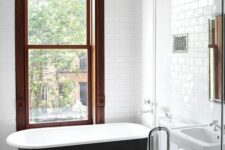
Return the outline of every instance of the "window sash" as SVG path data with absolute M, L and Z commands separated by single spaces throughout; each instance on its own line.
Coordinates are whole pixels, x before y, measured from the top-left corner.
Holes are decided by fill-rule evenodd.
M 53 123 L 41 125 L 36 124 L 31 126 L 27 125 L 27 116 L 26 97 L 27 99 L 26 91 L 28 90 L 26 85 L 27 83 L 27 76 L 25 68 L 27 60 L 26 55 L 28 52 L 28 47 L 27 40 L 25 35 L 27 35 L 25 30 L 26 24 L 26 0 L 19 0 L 15 2 L 15 49 L 16 77 L 16 127 L 17 131 L 23 130 L 29 128 L 36 128 L 45 127 L 60 126 L 81 125 L 97 123 L 105 123 L 105 111 L 104 113 L 105 107 L 104 108 L 105 100 L 105 85 L 104 78 L 105 80 L 104 71 L 104 25 L 104 0 L 89 0 L 89 4 L 88 6 L 91 13 L 91 16 L 89 20 L 91 20 L 90 25 L 86 24 L 91 28 L 89 28 L 88 37 L 89 42 L 87 44 L 90 54 L 91 58 L 91 62 L 88 62 L 91 67 L 91 87 L 88 87 L 91 92 L 92 101 L 91 102 L 95 105 L 91 105 L 95 111 L 91 111 L 90 120 L 86 121 L 79 122 Z
M 25 32 L 25 61 L 25 80 L 26 78 L 25 85 L 27 90 L 26 91 L 26 127 L 29 128 L 49 127 L 54 126 L 74 125 L 91 124 L 93 123 L 92 116 L 92 105 L 91 98 L 92 100 L 91 89 L 92 80 L 91 71 L 91 51 L 92 49 L 90 44 L 91 40 L 91 32 L 91 24 L 90 17 L 91 13 L 90 4 L 91 6 L 90 0 L 86 0 L 86 8 L 87 12 L 86 13 L 86 34 L 86 44 L 82 45 L 60 45 L 62 44 L 56 45 L 41 45 L 43 44 L 37 45 L 29 45 L 28 42 L 28 0 L 25 0 L 25 24 L 24 28 Z M 55 122 L 43 123 L 39 123 L 31 124 L 29 121 L 30 110 L 29 103 L 29 82 L 28 61 L 29 49 L 35 50 L 36 49 L 53 49 L 51 50 L 58 49 L 87 49 L 88 53 L 88 80 L 88 120 L 75 121 Z
M 59 47 L 62 46 L 66 48 L 66 47 L 81 46 L 79 47 L 86 46 L 90 46 L 91 44 L 91 0 L 86 0 L 86 16 L 87 14 L 86 19 L 86 44 L 79 45 L 73 44 L 66 45 L 60 44 L 50 45 L 52 44 L 48 45 L 42 45 L 44 44 L 37 45 L 27 44 L 29 43 L 28 40 L 28 0 L 24 0 L 25 14 L 24 13 L 25 25 L 25 29 L 24 27 L 25 35 L 25 46 L 27 47 L 31 46 L 31 47 L 35 48 L 35 46 L 41 47 L 40 46 L 46 47 L 59 46 Z

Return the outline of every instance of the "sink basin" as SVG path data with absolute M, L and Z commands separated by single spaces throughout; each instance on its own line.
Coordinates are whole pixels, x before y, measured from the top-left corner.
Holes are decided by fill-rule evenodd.
M 220 148 L 220 132 L 217 132 L 213 131 L 211 127 L 205 126 L 201 126 L 203 127 L 193 127 L 187 128 L 173 129 L 171 132 L 171 140 L 179 146 L 185 149 L 198 150 L 219 150 Z
M 189 129 L 184 129 L 180 131 L 185 134 L 201 141 L 208 143 L 216 143 L 220 142 L 220 137 L 217 132 L 213 132 L 204 128 L 193 128 Z

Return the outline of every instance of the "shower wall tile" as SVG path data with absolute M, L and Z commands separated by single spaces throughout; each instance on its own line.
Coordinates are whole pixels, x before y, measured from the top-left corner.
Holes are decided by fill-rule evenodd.
M 136 49 L 137 41 L 136 29 L 137 23 L 136 21 L 138 12 L 141 9 L 138 9 L 141 4 L 139 0 L 106 0 L 105 3 L 105 16 L 105 57 L 106 62 L 105 66 L 106 86 L 105 84 L 106 90 L 106 122 L 136 122 L 137 120 L 138 109 L 137 106 L 138 97 L 140 86 L 138 80 L 140 78 L 139 74 L 141 71 L 140 65 L 138 65 L 141 52 Z
M 209 60 L 208 53 L 208 18 L 211 16 L 215 16 L 216 12 L 216 5 L 213 0 L 189 0 L 185 1 L 171 0 L 171 9 L 172 14 L 171 18 L 172 22 L 171 24 L 172 28 L 171 30 L 173 35 L 176 34 L 181 34 L 188 33 L 189 39 L 188 53 L 171 53 L 171 62 L 167 65 L 170 65 L 171 70 L 170 79 L 171 89 L 168 93 L 170 101 L 171 107 L 174 106 L 179 109 L 172 109 L 176 119 L 180 120 L 200 123 L 208 123 L 213 120 L 217 119 L 220 120 L 220 105 L 209 102 L 208 97 L 209 93 L 208 90 L 208 64 Z

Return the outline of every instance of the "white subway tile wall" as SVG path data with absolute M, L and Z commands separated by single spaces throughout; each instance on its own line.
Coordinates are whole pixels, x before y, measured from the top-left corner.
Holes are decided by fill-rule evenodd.
M 14 132 L 16 128 L 15 99 L 15 51 L 14 24 L 14 14 L 15 10 L 14 9 L 15 1 L 13 0 L 9 0 L 5 1 L 1 0 L 0 3 L 0 40 L 0 94 L 1 95 L 0 102 L 0 115 L 1 113 L 0 122 L 0 149 L 3 150 L 13 150 L 13 148 L 6 145 L 6 138 L 10 133 Z
M 138 50 L 136 47 L 138 38 L 136 34 L 137 18 L 137 11 L 142 11 L 137 7 L 142 5 L 139 0 L 106 0 L 105 3 L 105 52 L 105 59 L 106 63 L 105 65 L 106 73 L 105 71 L 106 79 L 106 122 L 136 122 L 138 118 L 137 119 L 138 109 L 137 104 L 139 97 L 138 96 L 140 89 L 140 81 L 138 81 L 140 76 L 141 68 L 140 64 L 141 48 L 140 46 Z
M 175 34 L 189 33 L 189 52 L 184 54 L 172 54 L 168 68 L 170 68 L 170 74 L 167 76 L 170 77 L 171 90 L 164 94 L 169 94 L 165 102 L 172 108 L 177 108 L 172 110 L 175 116 L 182 120 L 189 121 L 209 122 L 213 119 L 220 117 L 220 109 L 218 104 L 211 105 L 208 99 L 208 51 L 207 47 L 208 41 L 208 16 L 216 14 L 215 0 L 171 0 L 172 16 L 172 33 Z M 106 122 L 138 122 L 139 105 L 143 101 L 141 93 L 142 88 L 141 81 L 143 70 L 141 63 L 142 47 L 141 41 L 142 21 L 142 1 L 138 0 L 105 0 L 105 7 L 106 15 L 105 20 L 106 34 L 105 45 L 106 55 L 105 53 L 106 67 Z M 0 93 L 1 97 L 0 102 L 0 111 L 1 115 L 0 120 L 0 149 L 7 150 L 13 150 L 13 148 L 8 147 L 5 141 L 6 136 L 15 130 L 16 126 L 15 115 L 15 68 L 14 17 L 14 9 L 15 7 L 14 0 L 8 0 L 6 1 L 0 0 L 0 19 L 4 21 L 0 22 L 0 75 Z
M 220 120 L 220 109 L 219 104 L 211 104 L 208 100 L 208 79 L 208 67 L 209 69 L 208 62 L 208 19 L 210 16 L 214 16 L 219 13 L 219 8 L 218 10 L 219 3 L 215 3 L 215 0 L 171 0 L 172 18 L 171 17 L 172 23 L 172 34 L 180 34 L 189 33 L 189 48 L 188 53 L 183 53 L 171 54 L 171 62 L 167 64 L 170 65 L 171 71 L 170 78 L 171 90 L 168 94 L 169 99 L 167 103 L 171 105 L 171 108 L 178 108 L 173 110 L 174 114 L 178 117 L 179 120 L 188 121 L 198 122 L 203 123 L 208 123 L 214 119 Z

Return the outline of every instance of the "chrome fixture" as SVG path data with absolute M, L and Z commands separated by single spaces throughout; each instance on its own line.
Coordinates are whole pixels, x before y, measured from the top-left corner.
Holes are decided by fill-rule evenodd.
M 169 120 L 167 121 L 172 122 L 173 115 L 172 114 L 169 107 L 162 107 L 161 109 L 163 113 L 163 116 L 158 117 L 158 123 L 160 126 L 160 121 L 163 120 Z
M 143 116 L 141 115 L 149 113 L 153 114 L 153 109 L 149 110 L 144 110 L 140 111 L 140 116 Z
M 213 126 L 214 126 L 214 131 L 218 131 L 222 129 L 221 128 L 219 124 L 219 121 L 215 120 L 213 122 L 208 125 Z
M 144 104 L 150 104 L 151 102 L 151 100 L 149 99 L 145 100 L 144 99 Z
M 161 109 L 167 119 L 171 121 L 173 116 L 172 117 L 171 109 L 168 107 L 162 107 Z
M 143 110 L 139 113 L 144 114 L 151 113 L 152 115 L 153 111 L 152 109 L 150 110 Z
M 171 122 L 172 120 L 172 116 L 173 118 L 172 113 L 168 112 L 165 112 L 165 114 L 166 118 L 170 120 Z
M 157 127 L 153 129 L 152 129 L 149 134 L 149 140 L 148 147 L 149 145 L 149 150 L 152 150 L 153 148 L 153 141 L 152 143 L 153 139 L 153 135 L 156 133 L 154 132 L 165 131 L 167 135 L 167 150 L 170 150 L 170 132 L 168 128 L 164 127 Z
M 151 99 L 146 99 L 145 101 L 144 99 L 144 104 L 147 105 L 149 105 L 153 107 L 153 106 L 157 106 L 157 103 L 150 100 Z

